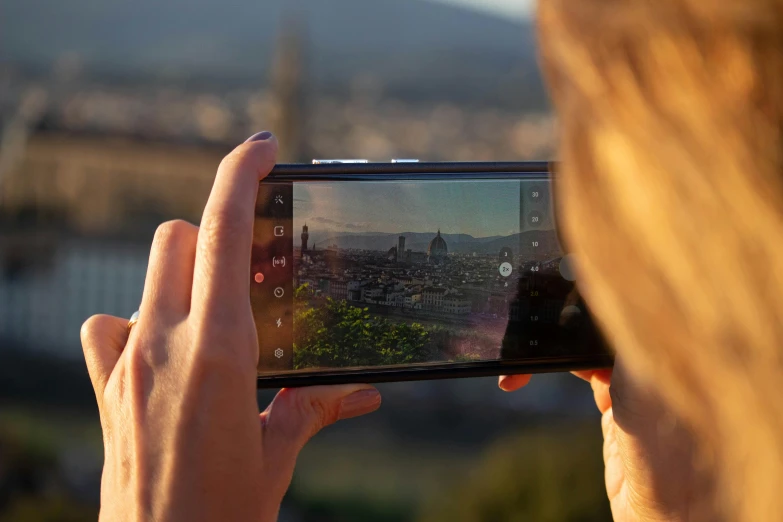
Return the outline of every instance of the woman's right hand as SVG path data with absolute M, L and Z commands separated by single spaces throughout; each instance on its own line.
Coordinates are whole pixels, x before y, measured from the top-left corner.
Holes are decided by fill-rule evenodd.
M 259 133 L 228 155 L 221 163 L 199 227 L 180 221 L 160 226 L 153 242 L 138 321 L 131 331 L 126 319 L 103 315 L 91 317 L 81 330 L 86 361 L 95 392 L 103 433 L 105 460 L 101 484 L 101 520 L 210 521 L 275 521 L 292 477 L 298 453 L 311 437 L 327 424 L 373 411 L 380 406 L 380 395 L 372 386 L 357 384 L 283 389 L 265 411 L 260 413 L 256 393 L 258 337 L 248 292 L 256 197 L 259 180 L 269 174 L 276 162 L 277 142 L 269 133 Z
M 694 468 L 693 442 L 687 431 L 665 407 L 655 394 L 634 380 L 618 359 L 613 370 L 597 370 L 574 372 L 577 376 L 591 383 L 597 406 L 602 414 L 603 448 L 606 488 L 615 522 L 681 522 L 692 520 L 698 499 L 703 497 Z M 505 391 L 515 391 L 531 380 L 529 375 L 500 376 L 499 387 Z

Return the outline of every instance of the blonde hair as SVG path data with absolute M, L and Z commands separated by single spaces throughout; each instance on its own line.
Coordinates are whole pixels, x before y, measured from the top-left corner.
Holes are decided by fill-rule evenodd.
M 729 520 L 780 522 L 783 516 L 783 222 L 783 0 L 540 0 L 538 17 L 543 65 L 558 114 L 562 142 L 555 188 L 564 237 L 580 262 L 580 287 L 606 334 L 637 376 L 654 380 L 670 407 L 693 428 L 705 454 L 712 455 L 721 511 Z

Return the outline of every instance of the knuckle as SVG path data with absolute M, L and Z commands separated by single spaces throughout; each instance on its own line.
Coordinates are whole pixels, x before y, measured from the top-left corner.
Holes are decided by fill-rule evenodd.
M 126 375 L 131 386 L 135 387 L 141 384 L 144 388 L 148 380 L 150 375 L 162 365 L 156 363 L 155 351 L 151 349 L 143 343 L 136 342 L 126 348 L 128 352 L 126 358 Z
M 225 206 L 213 211 L 202 220 L 201 228 L 203 233 L 211 240 L 218 240 L 227 234 L 231 234 L 235 232 L 241 219 L 241 213 L 235 208 Z
M 201 224 L 201 232 L 207 244 L 212 248 L 218 247 L 223 244 L 231 241 L 249 229 L 244 222 L 244 214 L 239 209 L 228 207 L 230 208 L 221 208 L 205 216 Z
M 240 146 L 234 149 L 224 157 L 221 161 L 219 165 L 218 170 L 233 169 L 237 167 L 242 161 L 244 148 Z
M 169 360 L 169 350 L 163 348 L 172 344 L 168 334 L 163 332 L 147 332 L 140 332 L 140 335 L 127 344 L 125 350 L 127 353 L 128 363 L 131 374 L 136 374 L 143 373 L 149 370 L 164 367 Z
M 90 340 L 96 328 L 97 323 L 100 321 L 100 315 L 93 315 L 86 320 L 82 325 L 80 329 L 80 338 L 83 346 L 87 344 Z
M 181 242 L 190 236 L 193 229 L 192 225 L 183 220 L 173 220 L 160 224 L 156 230 L 153 241 L 153 248 L 158 248 L 165 250 L 172 245 Z
M 309 435 L 314 435 L 314 433 L 327 426 L 336 422 L 339 414 L 339 405 L 324 400 L 320 397 L 304 393 L 300 395 L 298 407 L 310 420 L 314 432 Z
M 101 327 L 109 317 L 103 314 L 97 314 L 88 318 L 82 325 L 80 329 L 80 339 L 84 350 L 88 350 L 96 341 L 96 337 L 106 329 Z
M 284 388 L 276 396 L 271 407 L 271 418 L 273 429 L 281 431 L 285 439 L 300 449 L 315 435 L 323 428 L 337 421 L 339 413 L 339 405 L 323 399 L 303 388 Z M 280 416 L 283 420 L 277 421 L 277 409 L 286 412 Z

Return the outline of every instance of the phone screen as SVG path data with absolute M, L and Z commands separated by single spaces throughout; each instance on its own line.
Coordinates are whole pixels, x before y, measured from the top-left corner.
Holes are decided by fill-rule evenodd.
M 605 347 L 576 288 L 573 256 L 563 251 L 555 227 L 548 178 L 421 180 L 261 182 L 258 194 L 250 287 L 250 296 L 259 337 L 259 375 L 293 372 L 319 372 L 337 369 L 463 364 L 606 353 Z

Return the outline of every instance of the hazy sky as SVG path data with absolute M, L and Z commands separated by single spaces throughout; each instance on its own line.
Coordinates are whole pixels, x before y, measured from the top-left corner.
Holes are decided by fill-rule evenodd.
M 515 19 L 524 19 L 529 18 L 534 8 L 535 3 L 534 0 L 430 0 L 446 3 L 464 5 L 479 10 Z
M 513 234 L 519 232 L 519 181 L 493 181 L 405 182 L 373 182 L 295 183 L 294 188 L 294 229 L 299 231 L 306 220 L 312 237 L 327 232 L 432 232 L 440 228 L 442 232 L 451 234 L 464 233 L 477 237 Z

